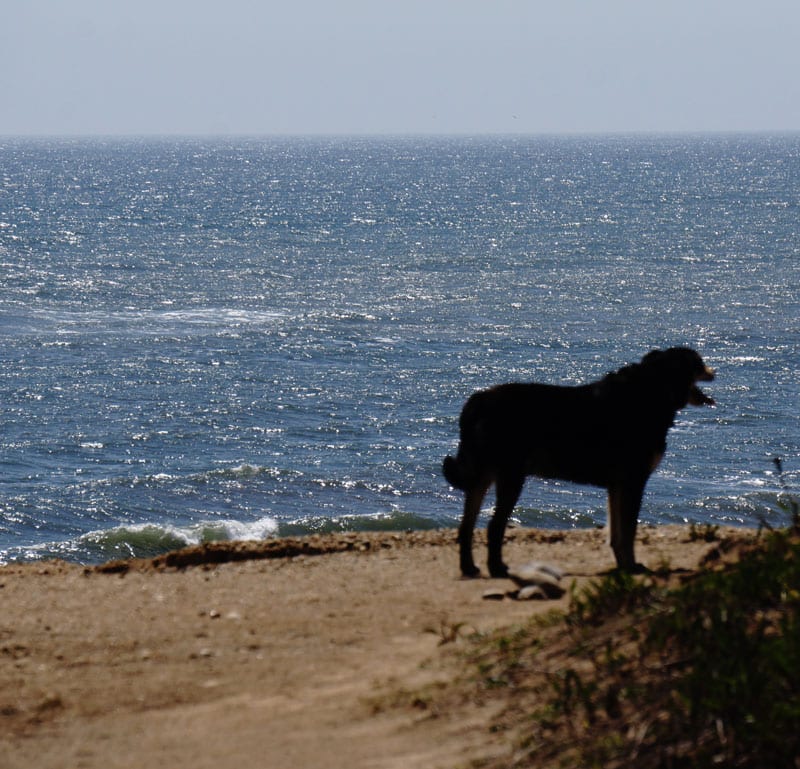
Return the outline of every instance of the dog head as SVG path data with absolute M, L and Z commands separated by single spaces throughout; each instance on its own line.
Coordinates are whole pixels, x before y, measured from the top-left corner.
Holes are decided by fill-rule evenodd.
M 655 350 L 644 356 L 640 364 L 662 384 L 669 388 L 674 397 L 678 409 L 688 404 L 697 406 L 706 405 L 715 405 L 715 401 L 704 393 L 696 384 L 700 381 L 713 381 L 715 377 L 714 371 L 706 365 L 699 354 L 694 349 L 683 347 L 675 347 L 665 350 Z

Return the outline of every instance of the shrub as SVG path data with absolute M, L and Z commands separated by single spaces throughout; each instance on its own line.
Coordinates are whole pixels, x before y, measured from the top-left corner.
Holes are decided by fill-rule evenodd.
M 560 714 L 572 739 L 577 739 L 582 765 L 623 766 L 635 759 L 637 767 L 795 767 L 800 755 L 800 553 L 800 540 L 790 532 L 772 532 L 733 564 L 697 576 L 673 590 L 611 575 L 574 598 L 567 625 L 584 629 L 582 653 L 591 648 L 591 669 L 568 669 L 551 678 L 552 693 L 547 712 Z M 620 624 L 620 611 L 636 611 Z

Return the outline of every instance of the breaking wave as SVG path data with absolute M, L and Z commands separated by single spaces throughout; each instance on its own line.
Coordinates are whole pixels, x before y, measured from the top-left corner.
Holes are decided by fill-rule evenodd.
M 15 548 L 0 554 L 0 563 L 9 560 L 21 562 L 57 558 L 80 563 L 95 563 L 118 559 L 153 557 L 160 554 L 192 545 L 218 541 L 237 540 L 260 540 L 276 535 L 278 531 L 278 522 L 268 516 L 252 522 L 229 520 L 199 523 L 184 527 L 152 523 L 117 526 L 109 529 L 91 531 L 75 539 L 60 542 L 46 543 L 24 548 Z

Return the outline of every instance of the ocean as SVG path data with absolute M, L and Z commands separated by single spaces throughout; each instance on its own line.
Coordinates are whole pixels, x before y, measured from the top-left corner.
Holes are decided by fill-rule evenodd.
M 456 526 L 463 501 L 440 474 L 441 459 L 456 448 L 458 412 L 473 390 L 513 379 L 580 384 L 640 358 L 650 349 L 681 344 L 697 348 L 719 376 L 704 389 L 718 401 L 715 408 L 685 408 L 669 435 L 667 457 L 649 483 L 641 516 L 643 522 L 752 525 L 787 523 L 787 496 L 800 491 L 800 359 L 800 135 L 674 135 L 666 136 L 306 138 L 0 139 L 0 562 L 61 558 L 86 563 L 153 554 L 195 542 L 344 530 L 399 530 Z M 605 523 L 604 491 L 567 483 L 528 481 L 514 516 L 519 525 L 552 528 L 591 527 Z

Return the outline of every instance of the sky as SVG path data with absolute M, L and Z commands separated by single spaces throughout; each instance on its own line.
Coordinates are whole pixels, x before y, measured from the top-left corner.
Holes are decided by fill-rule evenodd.
M 3 0 L 0 4 L 0 135 L 76 135 L 519 134 L 800 130 L 800 2 L 791 0 L 291 0 Z

